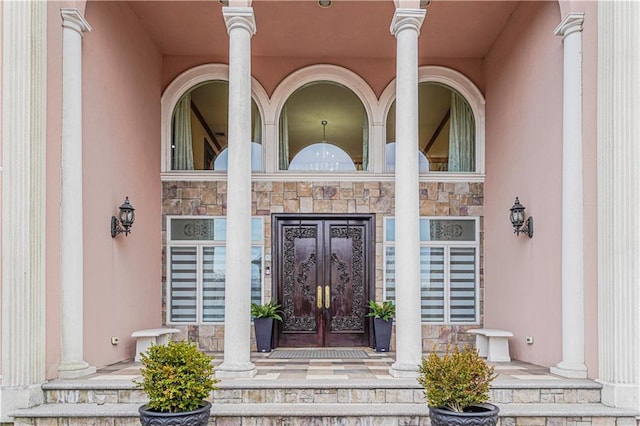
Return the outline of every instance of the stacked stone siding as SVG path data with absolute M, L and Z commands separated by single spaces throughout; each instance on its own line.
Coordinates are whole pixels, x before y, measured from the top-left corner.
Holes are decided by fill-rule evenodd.
M 265 255 L 271 255 L 271 213 L 311 213 L 316 214 L 339 213 L 358 213 L 375 214 L 375 246 L 375 300 L 381 300 L 383 296 L 383 217 L 394 216 L 394 182 L 359 182 L 342 181 L 330 182 L 284 182 L 280 181 L 262 182 L 252 184 L 252 216 L 264 216 Z M 162 229 L 163 241 L 162 271 L 163 281 L 163 311 L 166 318 L 166 217 L 178 215 L 226 216 L 226 202 L 227 186 L 225 181 L 165 181 L 163 185 Z M 454 183 L 420 182 L 420 216 L 469 216 L 480 217 L 480 312 L 482 321 L 483 309 L 483 217 L 484 211 L 483 184 L 462 182 Z M 435 346 L 441 349 L 449 343 L 472 342 L 471 336 L 463 332 L 470 326 L 444 325 L 423 325 L 423 347 L 427 352 Z M 202 348 L 211 351 L 223 351 L 224 327 L 219 325 L 181 326 L 185 336 L 197 340 Z M 264 289 L 266 298 L 270 298 L 272 287 L 271 276 L 265 276 Z

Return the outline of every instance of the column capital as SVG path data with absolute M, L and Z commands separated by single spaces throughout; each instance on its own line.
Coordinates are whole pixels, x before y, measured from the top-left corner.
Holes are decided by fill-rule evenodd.
M 426 10 L 422 9 L 418 9 L 396 8 L 390 29 L 392 35 L 397 36 L 400 31 L 407 29 L 414 29 L 419 34 L 421 27 L 426 15 Z
M 227 28 L 227 32 L 230 33 L 233 28 L 244 28 L 253 36 L 256 32 L 256 26 L 254 12 L 252 7 L 223 7 L 222 11 L 225 23 Z
M 554 35 L 562 36 L 564 40 L 564 38 L 569 35 L 577 31 L 581 32 L 583 29 L 582 25 L 584 21 L 584 13 L 570 12 L 572 13 L 568 13 L 562 21 L 554 31 Z
M 73 30 L 77 32 L 82 36 L 84 32 L 90 32 L 92 28 L 79 11 L 78 9 L 72 8 L 61 8 L 62 26 Z

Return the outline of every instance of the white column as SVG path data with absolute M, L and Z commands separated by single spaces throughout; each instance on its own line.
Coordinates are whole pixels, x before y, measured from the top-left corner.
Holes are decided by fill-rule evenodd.
M 550 368 L 553 373 L 572 378 L 587 378 L 587 371 L 584 361 L 584 247 L 583 236 L 584 232 L 583 209 L 582 120 L 582 25 L 585 15 L 581 13 L 569 13 L 555 30 L 555 34 L 563 37 L 564 50 L 563 55 L 563 136 L 562 199 L 562 360 L 556 367 Z
M 8 411 L 29 407 L 43 403 L 43 394 L 40 386 L 45 380 L 45 235 L 46 95 L 46 2 L 4 2 L 2 17 L 2 161 L 2 340 L 2 381 L 0 387 L 0 422 L 9 422 Z
M 91 27 L 77 9 L 63 8 L 61 12 L 63 30 L 62 93 L 62 114 L 61 215 L 61 360 L 58 371 L 60 378 L 71 378 L 83 376 L 95 372 L 95 367 L 91 367 L 83 358 L 83 239 L 82 128 L 82 40 L 83 32 L 90 31 Z
M 420 296 L 419 188 L 418 140 L 418 37 L 426 11 L 421 9 L 399 9 L 395 13 L 391 26 L 391 31 L 397 39 L 396 97 L 396 159 L 395 184 L 395 227 L 396 243 L 395 247 L 396 275 L 396 361 L 390 368 L 390 374 L 396 377 L 416 377 L 422 354 L 422 346 Z
M 225 306 L 224 360 L 216 370 L 219 377 L 253 377 L 256 373 L 255 365 L 250 362 L 251 244 L 251 52 L 251 38 L 256 30 L 253 9 L 249 7 L 223 7 L 223 14 L 229 36 L 229 97 L 228 132 L 227 215 Z
M 640 2 L 598 2 L 598 91 L 597 95 L 598 127 L 597 153 L 598 189 L 598 301 L 599 381 L 603 384 L 602 402 L 608 405 L 640 410 L 640 191 L 640 119 L 640 26 Z

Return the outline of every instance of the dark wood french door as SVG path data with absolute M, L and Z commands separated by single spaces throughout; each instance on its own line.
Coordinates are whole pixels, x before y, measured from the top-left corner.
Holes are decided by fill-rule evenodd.
M 273 215 L 273 239 L 274 291 L 283 310 L 283 321 L 277 324 L 277 346 L 308 347 L 365 346 L 370 345 L 368 309 L 374 268 L 374 219 L 372 215 L 336 216 L 298 215 Z

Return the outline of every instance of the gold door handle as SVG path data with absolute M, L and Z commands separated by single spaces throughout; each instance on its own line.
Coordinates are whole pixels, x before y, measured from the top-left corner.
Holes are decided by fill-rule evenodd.
M 325 286 L 325 296 L 324 300 L 325 304 L 325 308 L 328 309 L 330 308 L 330 288 L 329 286 Z
M 322 309 L 322 286 L 318 285 L 320 286 L 317 286 L 317 307 L 318 309 Z

